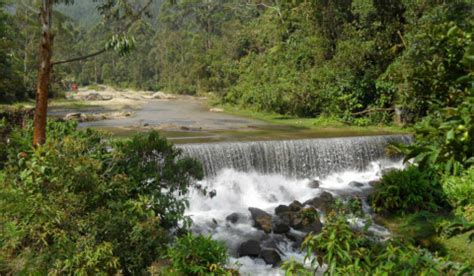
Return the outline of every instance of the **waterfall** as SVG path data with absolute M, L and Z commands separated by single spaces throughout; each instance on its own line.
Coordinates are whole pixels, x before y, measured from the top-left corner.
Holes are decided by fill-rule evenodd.
M 296 200 L 303 203 L 326 192 L 337 198 L 343 198 L 351 195 L 364 196 L 372 190 L 372 183 L 378 181 L 384 170 L 391 169 L 400 169 L 404 167 L 401 156 L 386 156 L 386 146 L 390 143 L 411 143 L 411 137 L 406 135 L 313 139 L 276 141 L 232 142 L 180 145 L 184 155 L 201 161 L 207 177 L 197 184 L 215 192 L 215 196 L 210 198 L 197 189 L 191 189 L 189 196 L 189 206 L 185 212 L 193 221 L 192 231 L 197 234 L 210 235 L 215 239 L 225 242 L 231 258 L 228 265 L 238 269 L 241 275 L 285 275 L 284 271 L 267 263 L 261 258 L 251 258 L 247 256 L 240 256 L 239 249 L 242 244 L 250 240 L 258 240 L 263 247 L 270 245 L 279 250 L 283 262 L 294 258 L 301 263 L 305 263 L 305 252 L 300 250 L 300 246 L 290 234 L 297 234 L 304 238 L 305 233 L 299 232 L 293 229 L 285 234 L 265 233 L 254 226 L 248 207 L 258 208 L 275 217 L 275 208 L 280 205 L 287 205 Z M 389 232 L 375 224 L 369 227 L 376 235 L 385 236 Z M 236 214 L 239 218 L 237 222 L 231 222 L 226 218 L 231 214 Z M 315 180 L 319 185 L 313 186 Z M 233 266 L 236 262 L 241 265 Z
M 231 142 L 200 144 L 189 144 L 180 146 L 185 156 L 194 158 L 202 162 L 206 176 L 210 177 L 215 176 L 222 170 L 229 168 L 239 171 L 248 172 L 254 171 L 267 174 L 280 174 L 285 176 L 302 177 L 326 176 L 334 172 L 340 172 L 348 169 L 362 171 L 373 161 L 386 158 L 399 159 L 401 156 L 388 157 L 386 153 L 386 146 L 391 143 L 408 143 L 412 140 L 410 135 L 386 135 L 382 136 L 350 137 L 273 141 L 241 142 Z

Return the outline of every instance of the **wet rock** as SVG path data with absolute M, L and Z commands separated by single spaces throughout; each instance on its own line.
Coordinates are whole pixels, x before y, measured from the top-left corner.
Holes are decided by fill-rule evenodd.
M 296 212 L 302 209 L 303 208 L 303 204 L 296 200 L 292 202 L 289 206 L 290 210 Z
M 258 257 L 260 254 L 261 250 L 260 243 L 256 240 L 250 240 L 241 244 L 238 250 L 238 253 L 240 257 L 246 256 L 253 257 Z
M 294 229 L 304 232 L 310 232 L 319 233 L 322 228 L 322 224 L 319 218 L 319 215 L 317 211 L 314 207 L 310 206 L 302 209 L 297 212 L 286 212 L 280 213 L 278 217 L 281 224 L 285 224 L 289 226 Z M 276 222 L 273 223 L 276 224 Z
M 298 249 L 300 249 L 303 242 L 305 238 L 306 234 L 301 232 L 293 231 L 291 231 L 285 234 L 285 235 L 289 240 L 293 242 L 293 248 Z
M 285 205 L 280 205 L 275 208 L 275 214 L 278 215 L 282 213 L 291 211 L 290 207 Z
M 260 253 L 260 257 L 265 261 L 265 263 L 273 266 L 277 266 L 281 261 L 281 259 L 280 255 L 277 251 L 277 250 L 270 248 L 264 248 L 266 249 L 262 249 Z
M 284 221 L 278 218 L 273 221 L 272 226 L 273 233 L 278 234 L 283 234 L 288 232 L 289 230 L 290 232 L 290 226 Z
M 334 202 L 334 197 L 329 193 L 324 191 L 319 195 L 314 198 L 309 200 L 304 203 L 304 205 L 309 205 L 321 210 L 325 212 L 327 212 L 331 209 Z
M 272 230 L 272 216 L 261 209 L 250 207 L 249 210 L 254 221 L 255 225 L 257 228 L 262 230 L 266 233 L 270 233 Z
M 274 249 L 281 255 L 285 255 L 278 245 L 279 244 L 283 242 L 286 242 L 283 235 L 276 234 L 272 234 L 263 238 L 263 239 L 260 244 L 262 250 L 270 248 L 270 249 Z
M 301 210 L 301 211 L 297 213 L 292 222 L 292 227 L 297 230 L 304 232 L 310 232 L 317 233 L 321 232 L 322 228 L 322 224 L 318 215 L 317 210 L 312 207 L 308 207 Z
M 241 215 L 238 213 L 233 213 L 231 214 L 226 217 L 226 221 L 228 221 L 234 224 L 238 222 L 239 220 L 240 218 L 241 220 Z
M 311 188 L 315 189 L 320 187 L 321 186 L 321 182 L 318 180 L 314 179 L 312 180 L 308 183 L 308 187 Z
M 382 182 L 379 180 L 372 180 L 374 181 L 369 181 L 368 184 L 373 187 L 374 187 L 380 184 Z
M 360 188 L 364 186 L 364 184 L 356 181 L 351 181 L 349 184 L 349 186 L 357 188 Z

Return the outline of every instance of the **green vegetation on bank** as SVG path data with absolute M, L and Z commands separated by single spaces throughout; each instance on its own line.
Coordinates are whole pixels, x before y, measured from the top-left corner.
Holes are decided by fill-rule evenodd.
M 201 165 L 194 160 L 178 157 L 180 152 L 155 132 L 116 142 L 110 140 L 107 135 L 92 130 L 78 131 L 74 123 L 61 123 L 49 122 L 48 127 L 49 140 L 46 144 L 32 148 L 31 143 L 32 128 L 31 124 L 24 128 L 5 129 L 5 125 L 1 125 L 2 143 L 9 146 L 1 151 L 0 214 L 0 274 L 117 274 L 142 274 L 157 260 L 167 257 L 166 252 L 175 235 L 186 230 L 192 220 L 183 214 L 187 204 L 186 193 L 195 180 L 202 178 Z M 220 265 L 226 260 L 220 244 L 205 238 L 209 247 L 215 246 L 221 254 L 212 259 L 208 256 L 197 255 L 192 261 Z M 172 256 L 187 254 L 178 246 Z
M 356 131 L 363 131 L 368 133 L 372 132 L 397 133 L 411 133 L 411 127 L 401 127 L 393 125 L 387 125 L 383 124 L 375 125 L 357 125 L 348 123 L 340 118 L 333 116 L 319 116 L 315 118 L 305 118 L 289 115 L 283 115 L 272 112 L 259 111 L 249 108 L 240 107 L 228 104 L 219 105 L 217 106 L 223 108 L 224 112 L 235 115 L 260 120 L 277 125 L 280 125 L 298 128 L 315 130 L 324 129 L 333 130 Z

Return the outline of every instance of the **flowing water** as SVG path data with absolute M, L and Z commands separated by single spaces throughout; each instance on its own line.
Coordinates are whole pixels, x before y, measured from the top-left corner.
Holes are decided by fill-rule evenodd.
M 274 141 L 180 145 L 185 155 L 199 159 L 203 162 L 206 178 L 199 184 L 216 191 L 216 196 L 211 199 L 202 195 L 199 191 L 190 191 L 190 206 L 187 211 L 194 221 L 193 231 L 201 234 L 212 235 L 214 239 L 223 241 L 227 244 L 231 257 L 231 263 L 238 263 L 240 272 L 244 275 L 285 275 L 281 270 L 265 264 L 263 260 L 246 257 L 238 257 L 237 250 L 241 243 L 251 239 L 272 241 L 281 251 L 283 261 L 292 258 L 303 262 L 304 256 L 292 242 L 282 235 L 267 234 L 253 227 L 248 207 L 257 207 L 273 215 L 275 207 L 281 204 L 289 205 L 294 199 L 302 202 L 315 197 L 323 191 L 342 197 L 353 194 L 364 196 L 371 188 L 369 182 L 379 179 L 383 169 L 403 167 L 401 157 L 388 157 L 385 153 L 386 146 L 391 142 L 410 143 L 410 136 L 396 135 L 398 136 L 386 136 Z M 234 212 L 240 213 L 241 218 L 235 225 L 225 220 L 226 216 Z M 375 226 L 371 229 L 379 235 L 387 235 L 386 230 Z M 320 180 L 320 188 L 311 188 L 308 184 L 314 179 Z M 359 187 L 351 185 L 352 180 L 364 184 Z

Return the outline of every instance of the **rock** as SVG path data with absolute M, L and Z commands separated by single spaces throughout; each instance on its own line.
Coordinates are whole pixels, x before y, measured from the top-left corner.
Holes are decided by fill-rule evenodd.
M 68 121 L 71 120 L 75 120 L 81 122 L 86 121 L 87 119 L 87 115 L 83 113 L 68 113 L 64 118 L 64 120 Z
M 325 191 L 316 197 L 305 202 L 304 205 L 309 205 L 321 210 L 325 212 L 328 212 L 333 207 L 331 207 L 334 202 L 334 198 L 333 198 L 332 194 L 329 193 Z
M 280 205 L 275 208 L 275 214 L 278 215 L 285 212 L 290 212 L 291 210 L 289 206 L 284 205 Z
M 270 233 L 272 230 L 272 216 L 261 209 L 250 207 L 249 210 L 257 228 L 262 230 L 266 233 Z
M 374 187 L 381 183 L 381 181 L 379 180 L 372 180 L 374 181 L 369 181 L 368 184 L 373 187 Z
M 102 95 L 98 93 L 88 93 L 84 98 L 84 100 L 91 101 L 102 101 L 111 100 L 112 98 L 113 97 L 109 96 Z
M 297 212 L 283 212 L 278 215 L 280 221 L 277 222 L 280 224 L 285 224 L 297 230 L 304 232 L 311 232 L 319 233 L 322 228 L 322 224 L 319 218 L 319 214 L 313 206 L 304 208 Z M 280 225 L 282 231 L 285 229 Z M 275 219 L 274 224 L 277 223 Z
M 228 221 L 234 224 L 238 222 L 240 218 L 241 218 L 239 213 L 233 213 L 231 214 L 226 217 L 226 221 Z
M 292 227 L 297 230 L 304 232 L 310 232 L 317 233 L 321 232 L 322 228 L 322 224 L 318 215 L 317 210 L 312 207 L 307 207 L 298 212 L 292 222 Z
M 290 210 L 296 212 L 302 209 L 303 208 L 303 204 L 300 203 L 300 202 L 296 200 L 292 202 L 289 206 Z
M 276 266 L 281 262 L 281 258 L 277 250 L 270 248 L 264 248 L 266 249 L 262 249 L 260 253 L 260 257 L 264 260 L 266 264 L 269 264 L 273 266 Z
M 308 183 L 308 187 L 311 188 L 315 189 L 320 187 L 321 186 L 321 182 L 318 180 L 314 180 L 316 179 L 312 180 Z
M 364 186 L 364 184 L 356 181 L 351 181 L 349 184 L 349 186 L 353 187 L 360 188 Z
M 176 99 L 176 96 L 168 94 L 165 93 L 160 91 L 161 92 L 157 92 L 151 95 L 151 98 L 156 99 Z
M 290 227 L 287 223 L 280 219 L 277 219 L 273 221 L 272 226 L 273 233 L 278 234 L 284 234 L 290 231 Z
M 303 242 L 305 238 L 305 235 L 306 234 L 295 231 L 291 231 L 285 234 L 285 235 L 289 240 L 293 241 L 293 247 L 296 249 L 300 249 Z
M 212 108 L 208 111 L 213 112 L 220 113 L 224 112 L 224 109 L 220 108 Z
M 238 253 L 240 257 L 246 256 L 253 257 L 257 257 L 260 255 L 261 249 L 259 242 L 256 240 L 249 240 L 241 244 L 238 250 Z

